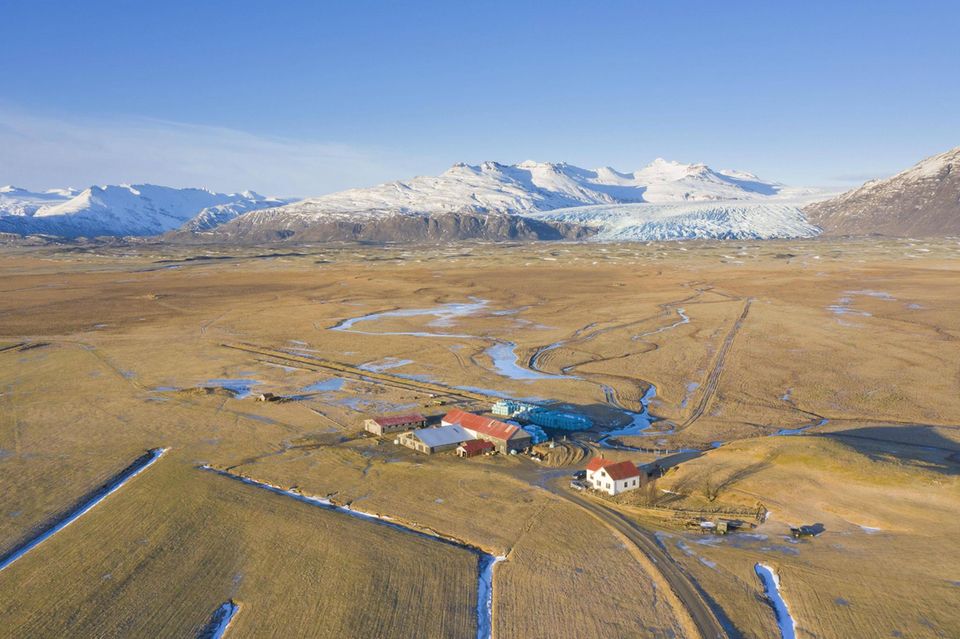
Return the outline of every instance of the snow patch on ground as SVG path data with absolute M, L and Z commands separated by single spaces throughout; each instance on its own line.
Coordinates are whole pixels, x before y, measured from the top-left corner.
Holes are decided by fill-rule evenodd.
M 68 514 L 65 518 L 27 542 L 11 553 L 4 557 L 0 557 L 0 571 L 5 569 L 39 545 L 77 520 L 154 463 L 169 450 L 168 448 L 152 449 L 147 455 L 143 457 L 141 462 L 129 468 L 119 476 L 114 478 L 111 483 L 107 485 L 106 489 Z
M 485 554 L 480 556 L 479 563 L 478 595 L 477 612 L 477 639 L 490 639 L 492 635 L 493 597 L 493 574 L 495 565 L 507 557 Z
M 215 613 L 208 631 L 203 635 L 211 639 L 222 639 L 225 635 L 233 619 L 239 610 L 239 605 L 231 600 L 221 605 Z
M 755 565 L 755 570 L 764 585 L 766 593 L 774 609 L 778 625 L 780 629 L 781 639 L 796 639 L 796 624 L 790 613 L 787 605 L 781 594 L 779 577 L 773 569 L 765 564 L 759 563 Z
M 477 639 L 490 639 L 492 631 L 493 579 L 494 566 L 507 558 L 493 555 L 454 539 L 411 527 L 397 521 L 386 515 L 374 514 L 335 504 L 328 498 L 307 495 L 295 490 L 282 488 L 276 485 L 237 475 L 202 464 L 200 468 L 234 480 L 328 510 L 380 524 L 402 532 L 460 548 L 478 556 Z

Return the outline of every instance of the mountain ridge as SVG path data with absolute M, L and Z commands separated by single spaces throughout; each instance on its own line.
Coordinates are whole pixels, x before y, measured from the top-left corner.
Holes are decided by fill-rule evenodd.
M 823 228 L 827 235 L 850 235 L 873 234 L 896 236 L 914 236 L 960 234 L 960 145 L 945 152 L 928 157 L 909 168 L 885 179 L 871 180 L 858 187 L 829 200 L 808 205 L 803 209 L 811 222 Z
M 811 236 L 819 231 L 807 223 L 792 199 L 814 193 L 763 179 L 747 171 L 715 170 L 703 163 L 686 164 L 658 158 L 636 171 L 623 172 L 608 166 L 588 170 L 568 163 L 526 161 L 510 165 L 492 161 L 477 164 L 457 163 L 435 176 L 421 176 L 294 201 L 266 198 L 252 192 L 221 194 L 203 189 L 176 189 L 151 185 L 93 186 L 78 193 L 46 196 L 9 189 L 8 201 L 18 193 L 32 202 L 33 211 L 21 206 L 20 215 L 4 215 L 0 205 L 0 232 L 39 233 L 69 237 L 108 235 L 160 236 L 169 241 L 231 242 L 347 240 L 398 241 L 474 239 L 582 239 L 588 237 L 644 240 L 654 238 L 754 238 Z
M 23 235 L 44 234 L 68 238 L 106 236 L 143 236 L 158 235 L 192 223 L 195 228 L 208 228 L 211 220 L 221 223 L 251 210 L 282 205 L 289 201 L 265 197 L 251 191 L 231 194 L 217 193 L 206 189 L 169 187 L 147 184 L 92 186 L 79 192 L 50 190 L 42 194 L 7 186 L 0 194 L 0 231 Z

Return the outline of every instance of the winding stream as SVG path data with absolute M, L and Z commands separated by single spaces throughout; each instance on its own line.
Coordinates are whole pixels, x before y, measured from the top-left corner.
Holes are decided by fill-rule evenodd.
M 471 298 L 471 303 L 449 303 L 430 308 L 412 309 L 401 309 L 371 313 L 343 320 L 335 325 L 330 330 L 367 335 L 386 335 L 437 338 L 475 339 L 493 343 L 483 351 L 492 360 L 494 372 L 505 378 L 528 381 L 548 379 L 574 379 L 568 375 L 556 375 L 535 370 L 519 365 L 515 343 L 486 336 L 455 333 L 427 331 L 366 331 L 355 328 L 357 324 L 388 318 L 432 316 L 437 318 L 427 324 L 428 327 L 439 328 L 451 326 L 457 318 L 474 314 L 486 308 L 489 303 L 487 299 Z M 504 316 L 517 312 L 513 310 L 495 311 L 491 315 Z M 404 362 L 412 363 L 409 359 Z
M 564 366 L 558 374 L 543 370 L 541 362 L 544 355 L 577 339 L 590 339 L 605 330 L 592 333 L 583 338 L 578 338 L 578 334 L 596 325 L 591 324 L 577 331 L 573 337 L 538 348 L 526 363 L 519 363 L 516 351 L 516 343 L 495 338 L 468 334 L 421 331 L 366 331 L 355 328 L 357 324 L 386 318 L 432 316 L 436 318 L 426 325 L 432 327 L 451 326 L 455 319 L 476 313 L 488 307 L 488 300 L 472 297 L 470 302 L 460 303 L 449 303 L 429 308 L 411 309 L 401 309 L 371 313 L 343 320 L 330 329 L 367 335 L 397 335 L 421 337 L 474 339 L 492 342 L 484 351 L 493 363 L 493 371 L 503 377 L 514 380 L 529 381 L 553 379 L 583 379 L 571 373 L 576 366 Z M 656 385 L 650 384 L 640 401 L 641 408 L 640 412 L 630 411 L 620 404 L 612 387 L 600 382 L 594 382 L 602 389 L 606 403 L 629 419 L 628 425 L 606 433 L 597 442 L 601 447 L 634 450 L 628 446 L 610 444 L 608 439 L 626 436 L 648 435 L 652 436 L 669 435 L 673 430 L 649 432 L 650 426 L 657 418 L 649 413 L 649 404 L 657 394 Z M 671 323 L 631 337 L 632 342 L 663 333 L 689 323 L 690 319 L 683 307 L 672 307 L 679 318 Z M 780 429 L 776 435 L 798 435 L 806 430 L 826 423 L 826 419 L 792 429 Z M 493 315 L 506 315 L 509 311 L 495 311 Z
M 651 384 L 641 399 L 642 412 L 632 412 L 620 407 L 622 411 L 631 417 L 632 421 L 628 426 L 607 432 L 597 441 L 598 445 L 607 448 L 622 448 L 631 449 L 629 447 L 611 444 L 606 440 L 626 436 L 646 434 L 654 418 L 649 414 L 649 401 L 656 396 L 656 387 Z M 605 393 L 608 397 L 608 402 L 620 406 L 612 398 L 612 389 L 605 388 Z
M 356 317 L 343 320 L 329 329 L 338 331 L 369 335 L 391 335 L 442 338 L 484 339 L 474 335 L 421 331 L 365 331 L 354 328 L 355 324 L 387 318 L 433 316 L 437 318 L 427 325 L 433 327 L 443 327 L 450 326 L 456 318 L 473 314 L 483 309 L 488 305 L 488 301 L 477 298 L 472 298 L 470 303 L 450 303 L 431 308 L 417 309 L 401 309 L 371 313 Z
M 787 428 L 778 430 L 775 434 L 782 436 L 790 436 L 799 435 L 810 428 L 823 426 L 830 421 L 826 418 L 821 418 L 821 419 L 796 428 Z
M 637 341 L 645 337 L 661 333 L 673 329 L 690 322 L 690 318 L 685 313 L 685 309 L 681 308 L 676 308 L 677 314 L 682 318 L 672 324 L 658 328 L 652 331 L 642 333 L 631 338 L 633 341 Z
M 512 342 L 497 342 L 484 351 L 491 359 L 498 374 L 505 377 L 516 380 L 568 379 L 579 379 L 573 376 L 551 374 L 525 367 L 518 364 L 518 357 L 515 350 L 517 345 Z
M 477 587 L 478 597 L 476 609 L 477 629 L 477 639 L 490 639 L 492 632 L 492 605 L 494 566 L 506 558 L 502 556 L 495 556 L 467 543 L 448 537 L 407 526 L 386 516 L 368 513 L 345 506 L 340 506 L 325 498 L 307 495 L 270 484 L 203 465 L 201 469 L 259 488 L 315 506 L 391 528 L 398 531 L 468 551 L 478 557 L 478 583 Z

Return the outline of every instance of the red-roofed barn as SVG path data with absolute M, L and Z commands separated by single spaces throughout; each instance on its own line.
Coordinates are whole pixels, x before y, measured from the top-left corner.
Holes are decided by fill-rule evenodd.
M 466 412 L 458 409 L 453 409 L 442 418 L 442 425 L 458 424 L 478 439 L 491 442 L 501 454 L 505 454 L 514 450 L 523 450 L 531 446 L 531 435 L 521 428 L 498 420 Z
M 476 439 L 464 442 L 457 448 L 457 455 L 461 457 L 472 457 L 494 451 L 495 447 L 493 443 L 485 440 Z

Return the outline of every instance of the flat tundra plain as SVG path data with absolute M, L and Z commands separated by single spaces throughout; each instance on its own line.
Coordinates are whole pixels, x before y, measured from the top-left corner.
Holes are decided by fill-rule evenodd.
M 227 637 L 697 637 L 705 625 L 676 579 L 682 579 L 728 637 L 778 637 L 778 621 L 755 567 L 761 563 L 775 570 L 798 637 L 960 637 L 960 546 L 956 524 L 960 494 L 960 241 L 956 240 L 847 240 L 617 244 L 471 244 L 437 247 L 298 246 L 278 250 L 150 245 L 85 245 L 0 248 L 0 636 L 203 637 L 221 605 L 235 603 Z M 539 463 L 517 455 L 458 460 L 451 454 L 424 456 L 362 434 L 362 419 L 372 414 L 418 411 L 437 415 L 454 404 L 457 392 L 559 401 L 594 420 L 595 429 L 571 437 Z M 565 489 L 571 472 L 595 454 L 661 465 L 665 473 L 645 489 L 586 508 Z M 146 451 L 161 448 L 168 452 L 88 511 L 12 562 L 2 561 L 73 510 Z M 705 535 L 685 525 L 685 513 L 751 513 L 768 512 L 756 527 L 726 536 Z M 321 499 L 398 524 L 394 527 L 337 512 L 226 475 Z M 504 557 L 492 570 L 491 626 L 484 627 L 482 556 Z M 421 383 L 450 388 L 450 404 L 440 405 Z M 793 540 L 789 527 L 816 524 L 819 535 Z M 656 420 L 646 430 L 628 426 L 648 409 Z M 256 401 L 265 392 L 285 401 Z

